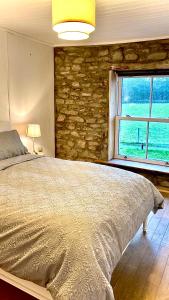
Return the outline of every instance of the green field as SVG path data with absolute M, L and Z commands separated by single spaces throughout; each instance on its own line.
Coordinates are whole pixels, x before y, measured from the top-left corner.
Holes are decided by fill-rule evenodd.
M 145 159 L 146 157 L 146 140 L 147 126 L 147 122 L 137 121 L 128 121 L 122 120 L 120 123 L 119 149 L 119 154 L 124 156 L 128 156 L 137 157 Z M 149 130 L 148 153 L 148 159 L 154 160 L 158 160 L 169 161 L 169 123 L 149 122 Z M 122 105 L 122 115 L 124 116 L 128 115 L 138 117 L 149 117 L 149 104 L 145 103 L 138 103 L 140 104 L 132 103 L 126 103 Z M 159 118 L 169 118 L 169 103 L 154 103 L 152 106 L 152 117 Z

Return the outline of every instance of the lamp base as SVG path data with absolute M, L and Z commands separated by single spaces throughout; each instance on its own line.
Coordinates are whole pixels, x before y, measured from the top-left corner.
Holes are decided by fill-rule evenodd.
M 35 149 L 35 138 L 32 138 L 33 144 L 33 153 L 36 154 L 37 154 L 37 153 Z
M 33 154 L 39 155 L 38 154 L 38 152 L 34 151 L 33 150 Z

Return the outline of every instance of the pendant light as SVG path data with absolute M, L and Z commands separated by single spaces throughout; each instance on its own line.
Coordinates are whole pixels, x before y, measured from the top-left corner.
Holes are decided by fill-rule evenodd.
M 95 30 L 95 0 L 52 0 L 52 18 L 53 30 L 57 32 L 59 38 L 67 40 L 81 40 L 89 38 L 89 34 Z

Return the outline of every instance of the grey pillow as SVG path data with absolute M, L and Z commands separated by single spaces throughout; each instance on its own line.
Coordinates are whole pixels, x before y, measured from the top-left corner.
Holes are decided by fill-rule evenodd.
M 0 132 L 0 160 L 2 160 L 13 157 L 21 155 L 27 154 L 28 152 L 27 148 L 23 145 L 21 141 L 18 132 L 15 130 L 10 131 Z

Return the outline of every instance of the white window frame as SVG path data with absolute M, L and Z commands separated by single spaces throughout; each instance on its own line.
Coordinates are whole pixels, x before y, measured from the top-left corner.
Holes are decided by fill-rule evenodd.
M 115 124 L 114 122 L 115 130 L 115 136 L 114 141 L 115 139 L 114 152 L 114 159 L 119 159 L 127 161 L 132 161 L 145 163 L 152 164 L 169 166 L 169 162 L 164 161 L 160 160 L 151 160 L 147 158 L 145 159 L 135 157 L 131 156 L 124 156 L 119 154 L 119 147 L 120 123 L 121 120 L 131 121 L 142 121 L 147 122 L 147 127 L 146 148 L 146 157 L 148 157 L 148 149 L 149 129 L 149 124 L 154 122 L 165 123 L 169 123 L 169 118 L 163 118 L 143 117 L 122 116 L 121 117 L 122 103 L 121 93 L 122 89 L 122 81 L 123 77 L 118 77 L 117 80 L 117 89 L 118 89 L 116 94 L 117 98 L 117 114 L 115 117 Z M 163 77 L 169 77 L 168 75 L 144 75 L 142 76 L 126 76 L 123 78 L 149 77 L 151 78 L 150 95 L 150 113 L 152 109 L 152 96 L 153 88 L 152 90 L 153 82 L 153 78 L 165 76 Z

